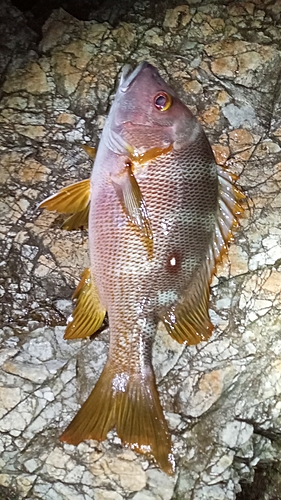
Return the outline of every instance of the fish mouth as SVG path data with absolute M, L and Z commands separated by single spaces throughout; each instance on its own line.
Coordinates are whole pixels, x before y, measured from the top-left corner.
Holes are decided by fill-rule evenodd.
M 119 86 L 119 90 L 122 92 L 126 92 L 136 78 L 144 68 L 151 66 L 148 62 L 144 61 L 141 63 L 133 70 L 132 66 L 128 64 L 125 65 L 122 71 Z

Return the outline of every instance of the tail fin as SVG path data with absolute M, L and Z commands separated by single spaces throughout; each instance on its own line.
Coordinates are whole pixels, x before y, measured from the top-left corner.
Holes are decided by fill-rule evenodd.
M 174 470 L 170 436 L 161 406 L 152 369 L 148 369 L 145 375 L 138 376 L 134 375 L 130 377 L 127 373 L 116 373 L 108 361 L 94 389 L 73 420 L 61 436 L 61 441 L 76 445 L 87 439 L 105 440 L 108 432 L 115 426 L 119 436 L 124 444 L 128 445 L 134 450 L 140 453 L 152 455 L 162 470 L 169 474 L 173 474 Z

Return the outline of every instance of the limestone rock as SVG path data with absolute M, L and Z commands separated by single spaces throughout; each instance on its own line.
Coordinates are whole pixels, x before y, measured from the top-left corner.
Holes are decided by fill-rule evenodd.
M 238 500 L 242 481 L 252 481 L 257 464 L 280 462 L 281 388 L 281 342 L 280 338 L 281 260 L 280 194 L 281 188 L 280 97 L 278 93 L 280 56 L 280 9 L 270 1 L 212 3 L 190 0 L 167 9 L 157 16 L 147 15 L 147 3 L 135 2 L 125 19 L 113 26 L 109 22 L 80 21 L 61 9 L 53 12 L 44 26 L 40 48 L 28 52 L 36 37 L 28 28 L 20 50 L 7 68 L 0 93 L 0 221 L 1 268 L 0 279 L 1 314 L 0 325 L 0 499 L 16 493 L 19 499 L 88 500 L 154 499 Z M 168 477 L 146 458 L 124 448 L 113 430 L 103 444 L 88 440 L 77 447 L 61 444 L 58 438 L 94 385 L 104 365 L 108 350 L 108 332 L 104 331 L 94 340 L 68 342 L 63 340 L 64 326 L 71 311 L 71 297 L 83 269 L 88 266 L 87 233 L 79 231 L 68 233 L 61 230 L 62 216 L 37 210 L 38 203 L 63 186 L 88 177 L 93 165 L 80 146 L 81 142 L 93 146 L 97 144 L 114 91 L 117 75 L 129 58 L 134 64 L 146 59 L 156 65 L 203 124 L 219 163 L 240 176 L 239 183 L 248 195 L 244 217 L 229 252 L 230 263 L 225 259 L 212 283 L 210 313 L 216 328 L 210 341 L 188 349 L 175 344 L 160 325 L 154 346 L 153 359 L 161 400 L 171 430 L 177 470 L 175 477 Z M 1 11 L 23 29 L 23 16 L 6 1 L 0 7 Z M 16 50 L 18 35 L 13 27 L 12 49 Z M 8 40 L 6 54 L 12 48 Z M 19 55 L 26 52 L 19 63 Z

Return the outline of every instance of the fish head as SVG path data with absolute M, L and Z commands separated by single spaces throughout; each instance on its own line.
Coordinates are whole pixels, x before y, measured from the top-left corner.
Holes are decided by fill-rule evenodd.
M 171 145 L 176 149 L 180 149 L 193 140 L 202 129 L 191 112 L 179 98 L 173 90 L 162 78 L 155 67 L 145 61 L 132 70 L 127 64 L 123 70 L 119 85 L 109 116 L 109 122 L 108 133 L 115 138 L 119 138 L 120 144 L 129 144 L 134 148 L 144 151 L 156 147 L 165 148 Z

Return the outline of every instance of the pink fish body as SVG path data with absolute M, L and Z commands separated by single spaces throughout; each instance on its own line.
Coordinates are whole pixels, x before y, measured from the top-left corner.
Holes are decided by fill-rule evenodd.
M 192 344 L 208 339 L 213 328 L 208 315 L 209 284 L 217 262 L 225 250 L 238 214 L 241 210 L 238 201 L 243 197 L 234 185 L 231 174 L 216 165 L 210 145 L 200 124 L 171 88 L 167 85 L 153 66 L 144 62 L 132 72 L 125 68 L 100 141 L 91 178 L 89 222 L 89 243 L 91 268 L 84 276 L 77 292 L 77 311 L 67 329 L 66 338 L 83 337 L 91 334 L 100 327 L 106 310 L 109 318 L 110 344 L 108 359 L 100 378 L 89 397 L 61 437 L 63 441 L 76 444 L 85 439 L 103 440 L 114 426 L 123 443 L 140 452 L 152 455 L 163 470 L 171 474 L 174 466 L 170 436 L 158 396 L 152 364 L 152 345 L 159 321 L 163 322 L 169 334 L 178 342 Z

